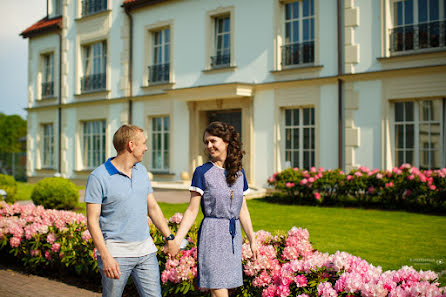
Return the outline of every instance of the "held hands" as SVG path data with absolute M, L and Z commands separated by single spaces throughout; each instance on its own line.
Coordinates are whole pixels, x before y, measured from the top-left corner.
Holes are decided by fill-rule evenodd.
M 177 241 L 177 239 L 173 239 L 175 240 L 169 240 L 167 243 L 167 252 L 170 256 L 175 257 L 179 251 L 180 249 L 180 245 Z

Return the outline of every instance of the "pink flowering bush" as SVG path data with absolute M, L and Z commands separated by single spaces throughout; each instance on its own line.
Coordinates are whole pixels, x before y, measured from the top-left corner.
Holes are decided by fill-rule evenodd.
M 334 254 L 322 253 L 314 249 L 309 238 L 309 232 L 305 229 L 293 227 L 285 234 L 274 235 L 261 230 L 255 234 L 260 256 L 254 261 L 247 239 L 243 240 L 242 259 L 244 278 L 243 286 L 231 291 L 231 296 L 260 297 L 292 296 L 309 297 L 318 296 L 409 297 L 421 296 L 432 297 L 446 297 L 446 288 L 439 288 L 437 273 L 430 271 L 417 271 L 413 268 L 405 266 L 398 270 L 383 272 L 380 267 L 375 267 L 359 257 L 339 251 Z M 86 227 L 86 219 L 83 215 L 68 211 L 46 210 L 41 206 L 0 203 L 0 256 L 4 259 L 8 257 L 14 257 L 29 268 L 61 272 L 67 270 L 74 271 L 84 276 L 98 276 L 98 270 L 95 251 L 91 236 Z M 187 237 L 189 244 L 175 257 L 171 258 L 163 252 L 164 238 L 149 220 L 151 236 L 158 248 L 158 258 L 160 267 L 163 296 L 209 296 L 209 292 L 196 288 L 197 266 L 197 226 L 193 225 Z M 178 213 L 169 219 L 169 226 L 174 234 L 177 230 L 183 216 Z
M 74 212 L 45 209 L 41 206 L 36 206 L 32 204 L 23 205 L 17 204 L 10 204 L 0 201 L 0 255 L 5 258 L 13 256 L 15 260 L 19 260 L 29 269 L 34 271 L 45 267 L 57 270 L 68 270 L 80 274 L 97 274 L 98 270 L 97 266 L 95 249 L 90 235 L 87 229 L 85 216 Z
M 309 232 L 305 229 L 294 227 L 285 234 L 274 235 L 262 230 L 256 232 L 256 239 L 259 250 L 259 257 L 254 261 L 247 238 L 243 240 L 242 259 L 244 278 L 243 286 L 231 291 L 231 296 L 260 297 L 281 297 L 292 296 L 309 297 L 328 296 L 399 297 L 431 296 L 446 297 L 446 287 L 440 288 L 437 282 L 439 276 L 433 271 L 417 271 L 411 267 L 406 266 L 396 271 L 382 271 L 381 267 L 376 267 L 361 258 L 339 251 L 334 254 L 322 253 L 314 249 L 309 238 Z M 197 261 L 196 239 L 196 225 L 189 233 L 189 246 L 174 258 L 170 258 L 163 253 L 159 254 L 161 277 L 163 288 L 163 296 L 209 296 L 208 292 L 201 290 L 195 286 L 195 279 L 197 275 Z M 180 214 L 176 214 L 177 218 L 170 219 L 170 227 L 175 231 L 178 227 Z
M 289 168 L 274 174 L 268 179 L 268 183 L 277 190 L 270 198 L 288 203 L 319 205 L 337 205 L 360 206 L 435 212 L 446 213 L 446 168 L 439 170 L 420 170 L 408 164 L 404 164 L 391 170 L 384 171 L 377 169 L 372 170 L 367 167 L 361 167 L 346 173 L 338 169 L 330 170 L 312 168 L 308 170 L 296 168 Z

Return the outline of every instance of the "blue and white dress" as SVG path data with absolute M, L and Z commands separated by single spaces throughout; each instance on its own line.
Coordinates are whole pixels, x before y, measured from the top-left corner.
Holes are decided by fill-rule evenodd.
M 243 285 L 242 265 L 241 261 L 242 249 L 242 242 L 241 229 L 239 217 L 243 201 L 243 195 L 247 194 L 249 190 L 244 170 L 242 168 L 238 178 L 233 185 L 229 187 L 226 181 L 225 169 L 217 166 L 210 161 L 196 168 L 192 180 L 190 191 L 195 191 L 202 195 L 201 202 L 201 208 L 204 215 L 198 234 L 198 287 L 212 289 L 229 288 L 235 288 Z M 233 198 L 231 200 L 231 190 Z

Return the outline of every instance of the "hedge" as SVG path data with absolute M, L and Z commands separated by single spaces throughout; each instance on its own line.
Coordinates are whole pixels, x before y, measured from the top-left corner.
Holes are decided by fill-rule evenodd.
M 268 180 L 268 184 L 276 190 L 268 199 L 293 204 L 328 205 L 370 207 L 389 209 L 399 209 L 423 212 L 446 212 L 446 168 L 439 170 L 420 170 L 408 164 L 404 164 L 387 171 L 376 169 L 372 170 L 367 167 L 361 167 L 346 173 L 338 169 L 333 170 L 317 169 L 313 167 L 309 170 L 294 168 L 289 168 L 273 174 Z
M 405 266 L 396 271 L 384 271 L 379 267 L 375 267 L 359 257 L 339 251 L 332 255 L 315 250 L 310 242 L 308 230 L 294 227 L 285 234 L 273 235 L 261 230 L 256 233 L 256 238 L 259 248 L 259 257 L 254 261 L 247 241 L 243 244 L 242 259 L 244 278 L 243 286 L 232 291 L 233 296 L 282 296 L 320 296 L 324 297 L 333 296 L 446 296 L 446 287 L 439 288 L 438 275 L 431 271 L 417 271 L 411 267 Z M 95 249 L 90 235 L 86 227 L 86 219 L 83 215 L 68 211 L 46 210 L 41 206 L 0 203 L 0 256 L 9 253 L 28 268 L 41 269 L 50 269 L 56 271 L 67 269 L 83 276 L 94 274 L 98 275 Z M 158 257 L 160 266 L 163 296 L 209 296 L 208 292 L 203 291 L 195 286 L 197 253 L 196 246 L 198 229 L 195 224 L 188 235 L 189 245 L 174 258 L 170 258 L 161 250 L 164 243 L 161 235 L 149 221 L 151 234 L 158 249 Z M 174 233 L 182 219 L 182 214 L 175 214 L 169 221 L 169 225 Z
M 13 203 L 17 200 L 15 196 L 17 191 L 17 185 L 16 181 L 13 176 L 2 174 L 0 174 L 0 189 L 4 190 L 6 193 L 5 201 L 9 203 Z

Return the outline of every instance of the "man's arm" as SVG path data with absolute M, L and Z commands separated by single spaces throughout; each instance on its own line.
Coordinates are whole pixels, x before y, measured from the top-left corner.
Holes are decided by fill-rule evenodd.
M 149 216 L 152 221 L 157 229 L 159 230 L 164 237 L 168 237 L 171 233 L 166 219 L 153 194 L 154 193 L 150 193 L 147 197 L 148 213 Z M 173 244 L 174 244 L 173 240 L 169 240 L 167 243 L 169 252 L 174 247 Z
M 103 262 L 103 268 L 105 276 L 112 279 L 118 279 L 121 274 L 120 270 L 119 265 L 111 255 L 106 247 L 103 235 L 100 229 L 99 223 L 99 219 L 101 211 L 101 204 L 87 203 L 86 207 L 87 217 L 87 226 L 89 231 L 91 235 L 96 248 L 99 252 L 101 258 Z

